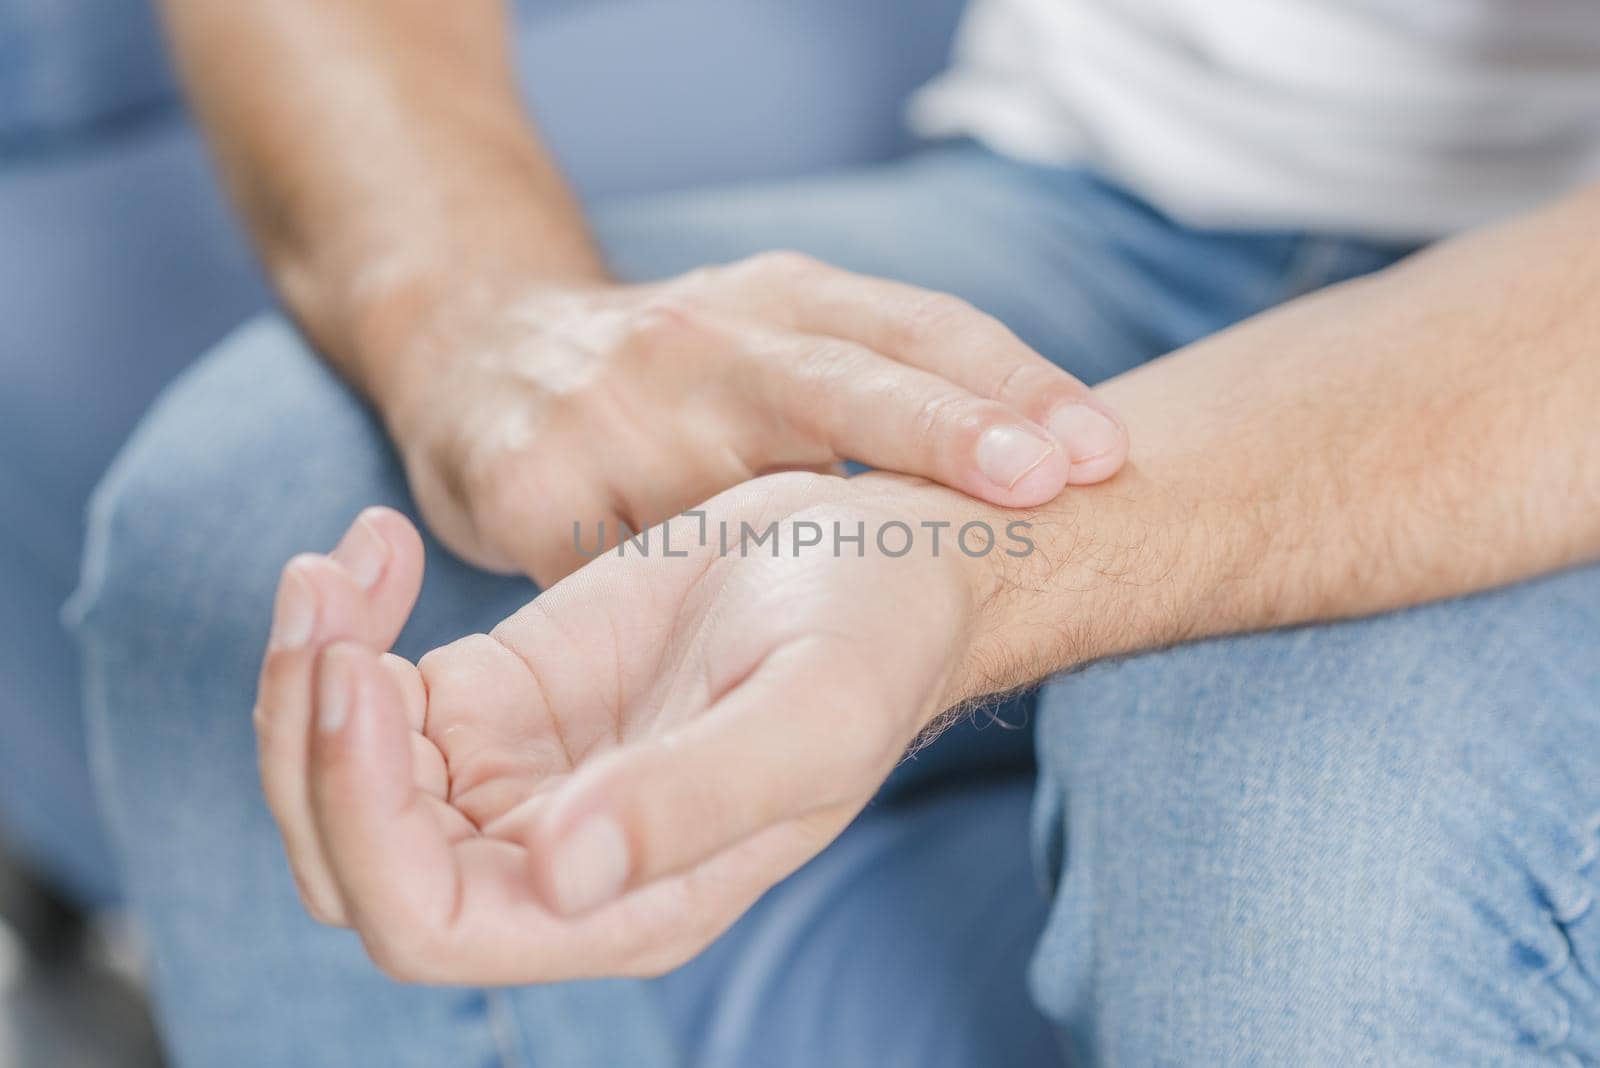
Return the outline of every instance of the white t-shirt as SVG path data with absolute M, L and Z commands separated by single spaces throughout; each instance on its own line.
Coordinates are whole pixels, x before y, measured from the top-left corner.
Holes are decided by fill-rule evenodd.
M 1047 163 L 1089 163 L 1178 217 L 1200 225 L 1307 228 L 1383 237 L 1428 238 L 1518 212 L 1600 176 L 1600 0 L 972 0 L 951 70 L 913 99 L 910 119 L 919 134 L 973 136 L 1008 154 Z

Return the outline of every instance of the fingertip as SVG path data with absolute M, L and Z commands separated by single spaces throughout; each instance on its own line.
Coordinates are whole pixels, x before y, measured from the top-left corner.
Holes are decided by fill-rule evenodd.
M 414 523 L 404 514 L 393 508 L 379 505 L 366 508 L 357 519 L 370 525 L 396 551 L 396 555 L 421 557 L 423 549 L 421 536 Z
M 1084 461 L 1073 463 L 1067 480 L 1067 485 L 1089 485 L 1104 482 L 1118 473 L 1125 464 L 1128 452 L 1126 444 L 1119 448 Z
M 340 588 L 328 596 L 338 605 L 354 629 L 348 632 L 379 648 L 386 648 L 397 638 L 421 591 L 424 563 L 424 542 L 411 520 L 393 509 L 380 506 L 364 509 L 352 523 L 330 556 L 323 558 L 321 567 L 333 569 L 339 580 L 329 586 Z
M 368 611 L 365 601 L 349 570 L 330 556 L 308 553 L 295 557 L 285 569 L 285 578 L 279 599 L 289 599 L 291 612 L 302 610 L 293 607 L 294 599 L 303 596 L 313 606 L 314 616 L 311 626 L 303 631 L 298 628 L 272 641 L 286 641 L 304 635 L 297 648 L 317 647 L 320 643 L 364 636 Z
M 375 506 L 362 510 L 329 556 L 347 572 L 362 591 L 370 592 L 393 571 L 399 571 L 402 578 L 414 571 L 423 554 L 421 539 L 413 524 L 399 512 L 385 506 Z
M 1058 407 L 1047 420 L 1048 429 L 1062 445 L 1071 461 L 1071 468 L 1066 480 L 1068 484 L 1081 485 L 1103 481 L 1119 471 L 1128 454 L 1128 436 L 1123 422 L 1109 409 L 1091 396 L 1079 402 Z
M 585 815 L 572 826 L 555 837 L 546 836 L 547 848 L 543 853 L 543 863 L 538 865 L 537 884 L 547 904 L 558 914 L 571 917 L 592 911 L 617 899 L 625 889 L 632 869 L 631 851 L 627 835 L 620 821 L 609 812 L 598 810 Z
M 1065 486 L 1070 467 L 1070 458 L 1062 447 L 1044 428 L 1030 422 L 1008 422 L 990 426 L 978 436 L 973 455 L 977 477 L 971 481 L 969 491 L 978 498 L 1003 507 L 1031 507 L 1053 499 Z
M 1017 488 L 1025 483 L 1037 484 L 1039 474 L 1049 475 L 1051 470 L 1060 466 L 1060 445 L 1046 430 L 1030 422 L 1003 422 L 988 426 L 978 435 L 972 452 L 978 472 L 986 484 L 984 497 L 997 501 L 1015 498 Z
M 571 917 L 599 908 L 623 894 L 635 872 L 634 848 L 627 829 L 628 789 L 637 786 L 637 775 L 627 773 L 628 759 L 619 752 L 604 756 L 563 785 L 551 796 L 527 834 L 528 868 L 535 891 L 553 914 Z
M 319 600 L 310 569 L 306 562 L 308 553 L 289 560 L 283 569 L 275 602 L 268 643 L 269 651 L 286 652 L 304 647 L 311 639 L 316 629 L 319 613 Z
M 391 556 L 391 549 L 382 528 L 364 511 L 354 521 L 329 556 L 343 568 L 362 591 L 370 591 L 382 578 Z
M 1068 484 L 1073 467 L 1064 450 L 1058 449 L 1027 473 L 1005 494 L 1004 498 L 993 502 L 1007 507 L 1026 508 L 1044 504 L 1056 498 Z

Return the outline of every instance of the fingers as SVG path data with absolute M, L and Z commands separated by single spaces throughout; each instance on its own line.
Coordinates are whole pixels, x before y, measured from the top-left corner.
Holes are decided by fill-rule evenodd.
M 331 556 L 302 555 L 289 563 L 280 582 L 269 645 L 260 677 L 255 715 L 263 789 L 284 839 L 291 864 L 309 910 L 324 922 L 344 922 L 342 903 L 328 870 L 311 817 L 306 765 L 309 727 L 314 703 L 313 676 L 318 651 L 328 643 L 343 640 L 359 642 L 376 651 L 387 648 L 404 623 L 420 588 L 423 554 L 420 539 L 407 520 L 386 508 L 362 513 Z
M 460 895 L 459 869 L 432 797 L 418 789 L 413 773 L 412 734 L 402 691 L 373 648 L 357 642 L 338 642 L 323 648 L 315 667 L 316 706 L 310 746 L 310 795 L 315 827 L 323 841 L 330 874 L 372 955 L 382 963 L 395 952 L 391 934 L 443 929 Z
M 842 709 L 835 688 L 795 689 L 795 677 L 806 670 L 796 658 L 806 656 L 802 647 L 789 647 L 773 654 L 715 708 L 664 738 L 619 749 L 592 763 L 555 797 L 527 835 L 530 875 L 544 902 L 560 915 L 583 914 L 663 877 L 685 872 L 768 828 L 841 806 L 864 804 L 901 754 L 905 742 L 874 726 L 888 721 Z
M 311 795 L 315 822 L 350 921 L 376 963 L 393 978 L 438 983 L 520 983 L 624 974 L 658 974 L 681 963 L 729 925 L 760 893 L 785 876 L 844 827 L 852 812 L 820 813 L 810 821 L 763 828 L 737 850 L 724 852 L 691 873 L 657 881 L 608 910 L 572 920 L 550 912 L 531 891 L 525 847 L 519 839 L 463 828 L 451 829 L 458 812 L 418 788 L 407 766 L 409 729 L 403 687 L 369 647 L 342 641 L 323 649 L 315 669 L 316 707 L 309 748 Z
M 978 396 L 1007 405 L 1050 432 L 1061 443 L 1070 461 L 1068 484 L 1089 484 L 1113 476 L 1127 457 L 1128 440 L 1121 420 L 1086 386 L 1031 349 L 1000 322 L 955 297 L 888 280 L 856 274 L 803 257 L 780 253 L 750 261 L 757 287 L 766 291 L 769 308 L 795 329 L 812 334 L 844 338 L 955 383 Z
M 361 512 L 330 555 L 364 594 L 368 632 L 360 637 L 372 648 L 387 650 L 395 641 L 409 616 L 420 590 L 424 552 L 420 536 L 411 521 L 394 509 L 374 506 Z
M 522 828 L 514 811 L 500 830 L 466 827 L 459 811 L 422 790 L 406 770 L 408 725 L 404 688 L 381 660 L 362 644 L 343 642 L 325 648 L 316 667 L 317 701 L 309 748 L 312 810 L 348 918 L 379 967 L 397 979 L 435 983 L 508 984 L 627 974 L 658 974 L 681 963 L 729 925 L 762 892 L 789 873 L 843 827 L 851 813 L 821 814 L 812 821 L 764 829 L 751 841 L 682 876 L 657 881 L 608 910 L 573 919 L 552 913 L 532 891 Z M 539 812 L 536 795 L 528 797 L 522 811 Z
M 767 372 L 753 388 L 766 390 L 765 405 L 808 438 L 820 439 L 836 454 L 882 469 L 922 476 L 1004 507 L 1031 507 L 1053 499 L 1066 486 L 1072 466 L 1067 452 L 1048 432 L 1007 405 L 981 397 L 937 375 L 887 358 L 853 343 L 832 338 L 769 339 L 767 343 L 789 349 L 777 359 L 777 375 Z

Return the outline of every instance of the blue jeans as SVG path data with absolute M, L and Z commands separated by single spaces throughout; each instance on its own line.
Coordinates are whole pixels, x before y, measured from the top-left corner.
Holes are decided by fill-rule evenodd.
M 185 375 L 150 415 L 98 492 L 78 613 L 107 815 L 152 946 L 161 1020 L 179 1065 L 837 1066 L 1462 1064 L 1600 1064 L 1600 659 L 1600 570 L 1590 569 L 1377 619 L 1208 642 L 1098 666 L 1046 686 L 1036 700 L 954 730 L 894 774 L 882 797 L 830 850 L 774 891 L 701 958 L 665 978 L 495 990 L 408 988 L 381 977 L 349 933 L 320 929 L 302 913 L 257 783 L 249 707 L 278 569 L 296 550 L 329 546 L 360 507 L 378 502 L 413 511 L 400 470 L 372 416 L 281 321 L 252 323 Z M 850 267 L 957 293 L 1000 316 L 1039 350 L 1090 381 L 1112 375 L 1299 293 L 1388 264 L 1404 250 L 1310 235 L 1190 231 L 1092 175 L 1026 166 L 958 145 L 866 171 L 727 192 L 660 196 L 598 209 L 597 232 L 620 274 L 645 279 L 774 247 L 795 247 Z M 409 655 L 496 621 L 537 592 L 526 583 L 473 572 L 430 544 L 428 580 L 399 650 Z

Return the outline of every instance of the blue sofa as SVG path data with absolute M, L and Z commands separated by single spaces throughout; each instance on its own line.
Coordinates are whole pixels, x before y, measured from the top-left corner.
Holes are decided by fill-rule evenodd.
M 56 617 L 75 582 L 84 505 L 93 484 L 148 402 L 184 364 L 272 299 L 211 177 L 202 146 L 181 109 L 151 12 L 136 0 L 3 0 L 0 4 L 0 592 L 0 827 L 15 849 L 88 904 L 115 898 L 115 879 L 93 812 L 73 650 Z M 518 45 L 523 79 L 548 138 L 586 199 L 839 167 L 890 156 L 906 147 L 899 116 L 906 93 L 941 67 L 963 0 L 546 0 L 522 3 Z

